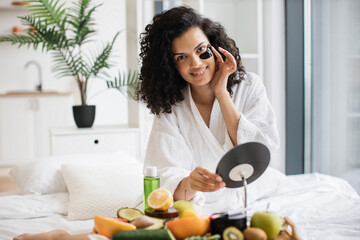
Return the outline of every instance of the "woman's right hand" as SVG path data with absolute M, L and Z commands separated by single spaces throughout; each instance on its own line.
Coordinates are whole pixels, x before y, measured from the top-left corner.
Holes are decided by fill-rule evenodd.
M 225 187 L 225 184 L 220 176 L 214 173 L 213 173 L 202 167 L 198 166 L 191 172 L 189 178 L 189 182 L 191 189 L 195 191 L 208 192 L 213 192 Z

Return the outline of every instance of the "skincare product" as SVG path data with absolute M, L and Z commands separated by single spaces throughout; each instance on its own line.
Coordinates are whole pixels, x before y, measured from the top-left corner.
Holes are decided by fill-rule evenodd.
M 160 186 L 160 180 L 158 176 L 157 175 L 157 167 L 153 166 L 150 166 L 146 168 L 146 170 L 144 180 L 144 212 L 149 208 L 147 200 L 151 192 L 159 188 Z

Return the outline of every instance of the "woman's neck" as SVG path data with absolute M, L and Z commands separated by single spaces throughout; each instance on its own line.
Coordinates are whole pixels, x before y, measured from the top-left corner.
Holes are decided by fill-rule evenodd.
M 193 99 L 196 104 L 207 105 L 212 105 L 215 99 L 215 95 L 213 91 L 210 87 L 209 85 L 199 86 L 195 86 L 195 87 L 191 85 L 190 88 L 191 90 L 191 94 Z

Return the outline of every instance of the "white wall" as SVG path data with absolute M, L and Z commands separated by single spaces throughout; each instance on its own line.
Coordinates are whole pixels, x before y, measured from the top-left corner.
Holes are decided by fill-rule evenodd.
M 277 117 L 277 124 L 280 137 L 280 148 L 274 156 L 272 162 L 272 166 L 284 172 L 285 172 L 285 151 L 286 147 L 285 130 L 285 53 L 285 5 L 284 0 L 265 0 L 263 3 L 263 12 L 264 14 L 263 19 L 264 37 L 263 41 L 264 45 L 263 47 L 264 53 L 264 82 L 268 96 Z

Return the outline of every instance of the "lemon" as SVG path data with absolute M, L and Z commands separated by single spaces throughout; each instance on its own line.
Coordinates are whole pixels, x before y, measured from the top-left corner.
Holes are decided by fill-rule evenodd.
M 166 211 L 170 207 L 173 202 L 173 197 L 170 191 L 164 188 L 159 188 L 150 193 L 149 197 L 148 198 L 148 203 L 149 207 L 155 210 L 162 211 Z

